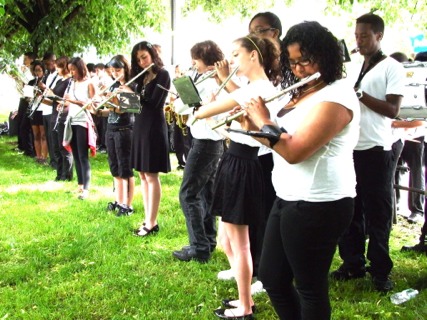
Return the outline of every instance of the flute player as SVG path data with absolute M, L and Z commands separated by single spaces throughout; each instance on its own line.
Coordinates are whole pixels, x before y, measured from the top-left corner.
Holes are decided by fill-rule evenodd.
M 230 134 L 231 143 L 220 162 L 214 184 L 214 196 L 211 208 L 211 214 L 220 216 L 224 224 L 225 236 L 228 241 L 233 253 L 233 266 L 239 294 L 238 300 L 230 304 L 228 300 L 224 302 L 224 309 L 218 309 L 214 311 L 219 318 L 245 319 L 252 319 L 254 303 L 251 296 L 250 288 L 252 276 L 252 263 L 249 240 L 248 225 L 255 223 L 261 218 L 263 199 L 263 185 L 258 182 L 263 180 L 261 167 L 258 158 L 259 143 L 251 138 L 237 134 Z M 249 84 L 234 91 L 226 98 L 205 105 L 195 112 L 195 117 L 199 119 L 208 117 L 228 111 L 254 97 L 265 94 L 269 95 L 274 94 L 276 90 L 271 82 L 279 74 L 278 57 L 278 49 L 270 39 L 261 39 L 253 34 L 234 40 L 230 64 L 233 68 L 238 67 L 237 76 L 244 76 L 249 80 Z M 236 125 L 240 127 L 238 123 L 233 122 L 232 126 Z
M 350 223 L 353 213 L 356 180 L 353 162 L 353 150 L 358 140 L 360 112 L 358 101 L 351 84 L 341 79 L 344 75 L 342 52 L 334 35 L 317 22 L 304 22 L 291 27 L 282 41 L 281 67 L 284 79 L 281 86 L 286 87 L 320 71 L 320 78 L 296 89 L 286 107 L 294 110 L 270 116 L 261 98 L 253 99 L 248 105 L 242 126 L 246 129 L 272 133 L 271 138 L 256 138 L 262 143 L 273 149 L 274 167 L 272 177 L 277 196 L 267 223 L 260 265 L 259 276 L 280 319 L 330 319 L 331 313 L 328 290 L 328 273 L 339 238 Z

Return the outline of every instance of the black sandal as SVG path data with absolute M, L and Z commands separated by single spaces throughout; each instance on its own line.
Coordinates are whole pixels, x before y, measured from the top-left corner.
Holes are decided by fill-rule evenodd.
M 237 308 L 237 306 L 232 305 L 231 302 L 235 300 L 232 299 L 226 299 L 222 300 L 222 305 L 226 308 Z M 252 307 L 251 305 L 252 313 L 254 313 L 256 312 L 256 307 L 255 303 Z
M 253 314 L 249 314 L 240 316 L 229 316 L 225 315 L 225 311 L 228 309 L 216 309 L 215 311 L 214 309 L 214 314 L 218 317 L 222 319 L 241 320 L 252 320 L 254 319 Z
M 159 232 L 159 226 L 157 225 L 156 224 L 153 228 L 149 229 L 145 227 L 145 223 L 142 227 L 143 228 L 138 229 L 138 232 L 135 232 L 135 235 L 139 237 L 144 237 L 150 235 L 152 235 L 158 232 Z M 142 235 L 138 233 L 143 230 L 146 232 L 146 233 Z

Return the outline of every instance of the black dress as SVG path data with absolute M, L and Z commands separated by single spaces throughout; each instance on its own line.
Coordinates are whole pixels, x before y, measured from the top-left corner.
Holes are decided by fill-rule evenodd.
M 158 87 L 157 84 L 169 89 L 171 81 L 169 74 L 165 69 L 161 69 L 157 74 L 155 78 L 144 87 L 141 80 L 137 86 L 135 91 L 140 95 L 140 101 L 142 109 L 140 114 L 135 114 L 135 118 L 133 134 L 132 153 L 131 151 L 132 166 L 136 171 L 141 172 L 155 173 L 162 172 L 166 173 L 171 171 L 167 126 L 164 114 L 164 107 L 168 92 Z

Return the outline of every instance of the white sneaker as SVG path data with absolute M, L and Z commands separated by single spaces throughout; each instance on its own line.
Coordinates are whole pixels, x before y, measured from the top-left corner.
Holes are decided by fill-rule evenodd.
M 218 279 L 221 280 L 234 280 L 235 278 L 235 274 L 233 270 L 231 269 L 227 270 L 224 270 L 219 272 L 217 276 Z
M 254 295 L 265 292 L 265 290 L 261 281 L 258 280 L 252 284 L 251 287 L 251 295 Z

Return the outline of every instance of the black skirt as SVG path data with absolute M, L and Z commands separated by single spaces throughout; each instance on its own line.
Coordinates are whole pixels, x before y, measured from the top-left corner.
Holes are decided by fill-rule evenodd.
M 239 225 L 244 225 L 257 224 L 263 216 L 264 198 L 264 193 L 263 172 L 257 156 L 259 148 L 240 144 L 232 141 L 228 149 L 221 159 L 216 176 L 214 187 L 214 197 L 211 209 L 213 215 L 221 216 L 222 221 Z
M 43 112 L 41 111 L 35 111 L 31 120 L 31 125 L 34 126 L 42 126 L 43 124 Z

